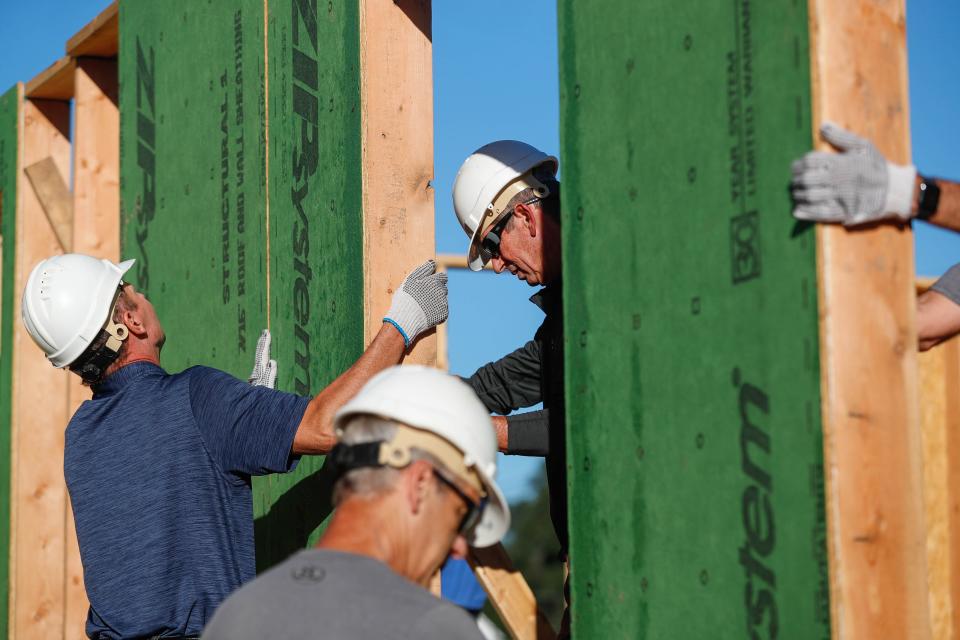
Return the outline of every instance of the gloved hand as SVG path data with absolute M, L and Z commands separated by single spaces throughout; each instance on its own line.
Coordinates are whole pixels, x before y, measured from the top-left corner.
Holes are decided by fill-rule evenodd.
M 254 386 L 263 386 L 271 389 L 275 388 L 275 384 L 277 375 L 277 364 L 275 360 L 270 358 L 271 336 L 269 330 L 264 329 L 259 337 L 255 352 L 255 361 L 253 369 L 247 381 Z
M 404 338 L 406 346 L 410 346 L 420 334 L 445 321 L 448 316 L 447 273 L 435 273 L 437 264 L 432 260 L 427 260 L 409 274 L 393 296 L 392 305 L 383 320 L 394 325 Z
M 911 165 L 903 166 L 889 163 L 869 140 L 858 136 L 828 121 L 822 125 L 820 131 L 824 138 L 842 153 L 811 151 L 793 163 L 791 188 L 794 200 L 793 214 L 797 219 L 824 222 L 842 222 L 846 227 L 889 218 L 910 219 L 916 169 Z

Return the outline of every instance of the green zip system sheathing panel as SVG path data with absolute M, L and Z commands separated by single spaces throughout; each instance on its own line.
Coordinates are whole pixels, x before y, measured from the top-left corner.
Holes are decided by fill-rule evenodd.
M 697 2 L 611 0 L 602 4 L 559 1 L 562 159 L 565 186 L 563 221 L 573 620 L 575 636 L 589 638 L 828 638 L 830 633 L 819 389 L 817 283 L 813 229 L 794 224 L 787 191 L 790 161 L 810 147 L 811 116 L 806 7 L 797 0 Z
M 120 3 L 121 208 L 123 257 L 139 259 L 132 281 L 152 299 L 167 334 L 162 363 L 169 372 L 200 363 L 216 367 L 243 378 L 249 374 L 259 330 L 270 326 L 279 372 L 277 388 L 305 395 L 315 394 L 351 364 L 363 348 L 358 6 L 349 2 L 322 3 L 319 13 L 316 0 L 233 0 L 222 2 Z M 304 458 L 292 474 L 254 479 L 258 567 L 266 568 L 314 539 L 330 507 L 322 502 L 325 487 L 320 458 Z
M 0 275 L 0 637 L 8 637 L 9 564 L 11 479 L 11 463 L 12 359 L 12 341 L 15 299 L 14 287 L 16 214 L 16 198 L 20 93 L 19 85 L 0 96 L 0 239 L 2 243 L 2 271 Z

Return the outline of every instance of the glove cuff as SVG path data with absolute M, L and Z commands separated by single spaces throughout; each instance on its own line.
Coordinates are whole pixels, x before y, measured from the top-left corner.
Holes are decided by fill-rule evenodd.
M 912 165 L 897 165 L 887 162 L 888 182 L 883 212 L 893 214 L 904 220 L 909 220 L 912 216 L 911 212 L 913 199 L 915 179 L 917 174 L 916 168 Z
M 405 341 L 405 345 L 409 347 L 412 342 L 424 328 L 424 315 L 420 306 L 413 297 L 401 289 L 394 294 L 393 304 L 383 320 L 391 324 L 398 329 Z

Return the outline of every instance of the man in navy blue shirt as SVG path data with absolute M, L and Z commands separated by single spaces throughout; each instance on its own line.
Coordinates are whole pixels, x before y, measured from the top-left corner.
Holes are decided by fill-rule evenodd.
M 255 575 L 251 476 L 292 470 L 301 454 L 327 454 L 334 446 L 333 415 L 374 374 L 399 362 L 412 340 L 447 317 L 446 280 L 429 261 L 411 273 L 396 293 L 381 330 L 362 356 L 344 373 L 312 399 L 252 385 L 209 367 L 193 367 L 173 376 L 160 368 L 160 352 L 166 337 L 152 303 L 121 278 L 134 262 L 115 263 L 72 253 L 43 260 L 30 275 L 23 297 L 22 316 L 28 331 L 55 367 L 68 367 L 93 388 L 93 398 L 82 404 L 67 426 L 64 467 L 75 520 L 90 607 L 85 629 L 90 638 L 196 638 L 225 596 Z

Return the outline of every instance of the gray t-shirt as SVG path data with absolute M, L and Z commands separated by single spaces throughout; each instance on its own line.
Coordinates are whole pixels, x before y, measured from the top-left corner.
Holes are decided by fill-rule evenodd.
M 953 266 L 940 278 L 935 282 L 931 289 L 940 293 L 955 303 L 960 305 L 960 264 Z
M 300 640 L 305 639 L 368 640 L 393 639 L 442 640 L 457 639 L 484 640 L 477 625 L 462 609 L 435 597 L 426 590 L 405 579 L 380 562 L 366 556 L 320 549 L 309 549 L 297 553 L 232 594 L 218 609 L 203 633 L 203 640 Z

